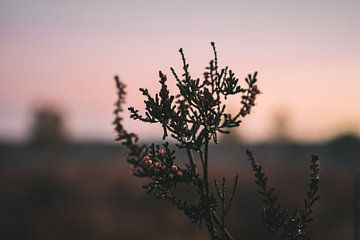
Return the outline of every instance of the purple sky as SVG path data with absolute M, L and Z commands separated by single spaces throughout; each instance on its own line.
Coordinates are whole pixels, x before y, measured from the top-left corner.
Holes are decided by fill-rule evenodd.
M 249 140 L 265 140 L 272 132 L 274 112 L 286 112 L 289 117 L 289 131 L 294 138 L 300 140 L 318 140 L 325 139 L 343 131 L 355 131 L 360 134 L 360 13 L 360 1 L 290 1 L 228 1 L 81 1 L 40 1 L 13 0 L 0 2 L 0 139 L 23 140 L 31 123 L 33 108 L 46 102 L 57 105 L 64 110 L 69 130 L 76 139 L 94 138 L 111 140 L 114 135 L 111 124 L 113 103 L 115 99 L 113 75 L 118 74 L 128 85 L 128 102 L 141 109 L 143 98 L 137 90 L 139 86 L 147 87 L 154 92 L 158 87 L 157 72 L 161 69 L 170 76 L 169 66 L 180 70 L 180 60 L 177 50 L 183 46 L 193 76 L 200 76 L 212 55 L 210 41 L 216 41 L 221 66 L 229 65 L 241 80 L 256 69 L 259 73 L 259 86 L 263 92 L 252 116 L 246 119 L 239 131 Z M 156 137 L 156 127 L 141 126 L 127 120 L 125 124 L 145 137 Z

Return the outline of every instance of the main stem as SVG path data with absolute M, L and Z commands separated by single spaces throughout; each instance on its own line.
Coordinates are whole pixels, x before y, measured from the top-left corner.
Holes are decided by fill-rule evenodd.
M 203 166 L 203 177 L 204 189 L 204 193 L 206 208 L 206 216 L 205 218 L 206 224 L 212 240 L 216 240 L 217 239 L 216 232 L 212 218 L 211 214 L 212 210 L 210 204 L 209 180 L 208 177 L 208 152 L 209 138 L 208 133 L 205 138 L 205 141 L 204 150 L 202 162 Z
M 208 160 L 209 160 L 208 156 L 209 138 L 208 133 L 205 139 L 204 150 L 204 151 L 200 156 L 201 158 L 203 170 L 203 174 L 204 192 L 205 200 L 207 205 L 205 221 L 212 240 L 214 240 L 218 239 L 216 233 L 216 229 L 215 229 L 213 220 L 215 221 L 216 225 L 222 229 L 225 234 L 226 238 L 230 240 L 234 240 L 233 236 L 231 234 L 225 226 L 224 222 L 221 221 L 224 219 L 220 219 L 215 210 L 216 209 L 211 209 L 210 205 L 209 207 L 210 197 L 209 181 L 208 172 Z M 225 240 L 224 238 L 223 236 L 223 240 Z
M 221 220 L 220 219 L 215 210 L 212 211 L 212 216 L 216 224 L 220 227 L 222 226 Z M 229 240 L 234 240 L 233 236 L 231 234 L 225 226 L 224 225 L 224 230 L 226 238 Z

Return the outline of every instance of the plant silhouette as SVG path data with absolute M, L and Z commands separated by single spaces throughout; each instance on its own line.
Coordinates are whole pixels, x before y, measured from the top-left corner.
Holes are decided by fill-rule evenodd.
M 115 76 L 116 86 L 118 90 L 118 99 L 116 103 L 114 125 L 118 136 L 115 138 L 128 148 L 127 161 L 132 165 L 134 176 L 150 179 L 144 187 L 148 194 L 153 193 L 157 198 L 170 201 L 192 221 L 201 227 L 204 222 L 212 240 L 234 239 L 226 225 L 226 220 L 233 202 L 239 177 L 235 176 L 230 187 L 226 176 L 219 180 L 212 180 L 209 170 L 209 146 L 211 142 L 218 144 L 218 134 L 227 134 L 232 129 L 240 126 L 242 119 L 250 114 L 260 90 L 257 85 L 257 72 L 250 74 L 246 77 L 243 85 L 229 67 L 219 68 L 217 53 L 214 42 L 211 43 L 214 56 L 207 66 L 202 79 L 192 77 L 183 50 L 179 50 L 182 61 L 182 74 L 180 75 L 171 67 L 171 72 L 176 81 L 178 91 L 175 95 L 170 94 L 167 83 L 167 76 L 160 71 L 159 75 L 160 91 L 152 97 L 147 89 L 139 88 L 145 99 L 145 113 L 141 114 L 139 110 L 129 106 L 130 118 L 147 123 L 157 123 L 161 125 L 163 130 L 163 145 L 155 144 L 148 145 L 140 144 L 137 134 L 127 132 L 122 123 L 121 113 L 125 102 L 125 85 Z M 312 206 L 319 198 L 318 194 L 319 176 L 319 160 L 317 156 L 312 156 L 310 167 L 311 172 L 310 181 L 304 208 L 295 210 L 291 215 L 279 205 L 273 189 L 268 187 L 266 175 L 249 149 L 247 153 L 255 175 L 255 183 L 261 187 L 259 192 L 264 203 L 263 220 L 268 230 L 275 234 L 276 239 L 287 240 L 294 240 L 304 235 L 306 227 L 311 220 Z M 174 190 L 177 186 L 183 184 L 195 188 L 198 198 L 195 202 L 182 199 Z M 225 105 L 227 98 L 232 95 L 239 96 L 239 106 L 236 114 L 231 114 Z M 172 138 L 176 141 L 175 148 L 180 151 L 185 151 L 188 158 L 187 163 L 180 163 L 176 158 L 176 152 L 165 139 Z

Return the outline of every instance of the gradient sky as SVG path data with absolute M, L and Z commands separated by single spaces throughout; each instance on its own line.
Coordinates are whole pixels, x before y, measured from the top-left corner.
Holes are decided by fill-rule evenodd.
M 0 2 L 0 139 L 22 140 L 28 132 L 34 107 L 47 102 L 62 108 L 65 114 L 68 128 L 74 138 L 79 139 L 94 138 L 111 140 L 114 135 L 111 124 L 113 103 L 116 99 L 113 75 L 118 74 L 128 86 L 128 102 L 141 109 L 143 98 L 137 90 L 139 86 L 148 87 L 152 92 L 158 88 L 158 70 L 162 70 L 170 76 L 169 66 L 180 70 L 180 59 L 177 50 L 183 46 L 193 76 L 200 76 L 212 55 L 210 41 L 216 41 L 220 66 L 230 65 L 240 79 L 257 70 L 259 74 L 259 86 L 263 93 L 252 116 L 245 120 L 240 132 L 249 140 L 263 140 L 271 134 L 275 112 L 286 112 L 289 117 L 289 129 L 294 138 L 300 140 L 323 140 L 343 131 L 360 131 L 360 1 L 305 1 L 209 1 L 173 1 L 169 0 L 137 1 L 84 1 L 10 0 Z M 145 137 L 157 137 L 156 128 L 138 125 L 127 120 L 125 124 Z

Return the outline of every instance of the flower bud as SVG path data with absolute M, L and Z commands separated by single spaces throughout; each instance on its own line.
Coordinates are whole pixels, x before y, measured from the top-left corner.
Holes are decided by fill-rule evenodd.
M 178 167 L 176 165 L 172 165 L 171 169 L 173 170 L 171 171 L 175 171 L 174 172 L 178 170 Z
M 148 159 L 150 160 L 145 161 L 145 164 L 150 167 L 152 164 L 153 163 L 152 160 Z
M 159 154 L 162 158 L 165 154 L 166 153 L 164 148 L 160 148 L 159 150 Z

